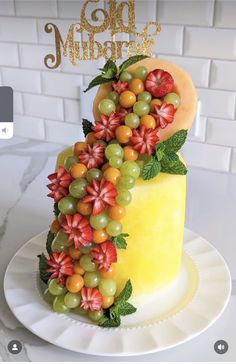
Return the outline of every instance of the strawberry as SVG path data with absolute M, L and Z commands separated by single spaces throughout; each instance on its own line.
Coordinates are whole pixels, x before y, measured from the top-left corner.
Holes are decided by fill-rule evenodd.
M 105 149 L 104 145 L 100 144 L 97 144 L 93 146 L 91 146 L 87 144 L 86 149 L 81 152 L 78 158 L 79 158 L 79 161 L 83 164 L 89 169 L 93 168 L 97 168 L 104 163 L 105 155 Z
M 151 114 L 156 120 L 158 126 L 159 124 L 162 129 L 166 127 L 169 123 L 172 123 L 174 119 L 174 115 L 176 110 L 173 104 L 168 104 L 165 102 L 163 102 L 161 106 L 154 105 L 154 113 L 151 113 Z
M 133 135 L 130 139 L 133 148 L 141 154 L 145 154 L 146 153 L 150 155 L 152 154 L 159 139 L 159 138 L 157 134 L 158 128 L 154 129 L 144 127 L 146 126 L 141 126 L 141 128 L 139 129 L 133 129 Z
M 93 238 L 93 231 L 87 219 L 78 213 L 77 213 L 73 215 L 66 214 L 65 216 L 65 220 L 61 225 L 65 233 L 69 234 L 69 239 L 68 239 L 70 243 L 74 243 L 76 249 L 78 249 L 82 244 L 82 246 L 86 246 L 90 244 Z
M 105 268 L 103 269 L 108 270 L 109 270 L 112 263 L 118 262 L 117 261 L 117 253 L 116 248 L 113 242 L 109 241 L 107 241 L 103 243 L 98 245 L 93 248 L 91 254 L 93 258 L 93 262 L 99 265 L 99 269 Z
M 68 193 L 69 186 L 72 180 L 72 177 L 70 173 L 66 171 L 64 167 L 59 167 L 58 171 L 55 173 L 48 175 L 48 179 L 52 182 L 46 186 L 52 191 L 46 196 L 53 198 L 54 198 L 55 203 L 56 202 L 60 201 L 63 197 L 67 196 L 69 192 Z
M 52 252 L 49 259 L 47 263 L 50 267 L 52 267 L 47 270 L 48 273 L 52 273 L 50 277 L 50 279 L 58 278 L 58 283 L 62 285 L 63 286 L 65 285 L 65 281 L 67 276 L 71 276 L 73 273 L 73 261 L 71 257 L 64 252 L 56 253 L 58 252 Z
M 110 140 L 115 139 L 115 132 L 116 128 L 120 126 L 121 120 L 120 116 L 117 113 L 113 112 L 108 116 L 101 114 L 101 121 L 96 121 L 94 126 L 92 128 L 94 132 L 94 136 L 96 139 L 103 140 L 107 142 L 112 141 Z
M 101 294 L 97 288 L 89 288 L 83 287 L 81 290 L 81 295 L 82 301 L 80 307 L 87 311 L 89 310 L 92 311 L 92 312 L 101 310 L 103 302 L 103 298 Z
M 172 91 L 174 83 L 174 81 L 171 75 L 167 72 L 161 69 L 155 69 L 148 74 L 146 79 L 145 82 L 145 89 L 151 93 L 153 97 L 161 97 Z
M 120 94 L 125 91 L 128 90 L 128 82 L 123 82 L 120 80 L 117 82 L 112 82 L 112 86 L 113 90 L 119 94 Z
M 111 206 L 115 206 L 116 202 L 115 198 L 117 195 L 117 191 L 113 184 L 104 178 L 101 179 L 103 180 L 99 181 L 97 179 L 93 179 L 92 181 L 92 185 L 88 186 L 87 185 L 87 189 L 88 195 L 84 197 L 81 201 L 84 203 L 92 203 L 93 205 L 93 209 L 92 213 L 93 215 L 97 215 L 104 211 L 108 205 Z

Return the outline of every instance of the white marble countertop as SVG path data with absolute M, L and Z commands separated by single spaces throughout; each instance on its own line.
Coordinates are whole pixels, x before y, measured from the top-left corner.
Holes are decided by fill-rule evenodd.
M 120 358 L 98 357 L 74 353 L 54 346 L 38 338 L 23 327 L 12 315 L 5 301 L 3 291 L 3 279 L 6 267 L 15 252 L 28 240 L 48 227 L 52 214 L 52 201 L 46 197 L 47 191 L 46 187 L 47 175 L 53 171 L 56 155 L 63 146 L 20 138 L 14 138 L 8 141 L 0 141 L 0 243 L 0 361 L 121 361 L 213 361 L 236 361 L 236 344 L 235 327 L 236 305 L 236 286 L 234 280 L 232 296 L 229 305 L 219 320 L 207 331 L 186 344 L 159 353 L 129 358 Z M 236 279 L 235 229 L 236 205 L 236 176 L 223 174 L 195 169 L 190 169 L 188 176 L 188 186 L 187 217 L 186 226 L 209 240 L 223 255 L 230 268 L 233 280 Z M 8 341 L 18 339 L 24 345 L 21 353 L 17 355 L 11 355 L 7 349 Z M 229 347 L 227 354 L 221 355 L 214 353 L 214 343 L 220 339 L 227 340 Z

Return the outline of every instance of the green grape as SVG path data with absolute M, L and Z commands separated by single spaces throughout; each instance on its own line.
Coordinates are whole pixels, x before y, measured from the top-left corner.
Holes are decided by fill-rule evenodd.
M 71 308 L 75 308 L 79 306 L 81 302 L 81 294 L 79 293 L 73 293 L 69 292 L 65 295 L 64 300 L 64 302 L 67 307 L 71 309 Z
M 141 93 L 138 96 L 138 101 L 144 101 L 144 102 L 149 104 L 151 102 L 152 98 L 151 92 L 150 94 L 148 91 L 145 91 Z
M 62 214 L 70 214 L 72 215 L 76 213 L 77 211 L 77 204 L 78 200 L 71 196 L 66 196 L 60 200 L 58 204 L 58 208 Z
M 100 283 L 99 284 L 99 289 L 100 293 L 104 296 L 109 296 L 107 297 L 114 296 L 116 292 L 117 286 L 115 281 L 111 279 L 101 279 Z
M 72 182 L 69 187 L 69 191 L 72 196 L 79 199 L 83 197 L 87 194 L 87 190 L 86 188 L 88 185 L 89 184 L 87 180 L 83 178 L 79 178 L 81 179 L 77 179 Z
M 116 144 L 120 145 L 118 141 L 119 140 L 114 139 L 110 141 L 108 145 L 115 144 Z
M 84 282 L 85 286 L 89 288 L 93 288 L 97 287 L 100 281 L 100 276 L 98 272 L 86 272 L 83 277 L 84 278 Z
M 52 243 L 51 248 L 53 252 L 62 252 L 62 251 L 67 253 L 69 249 L 69 247 L 57 241 L 55 237 Z
M 137 115 L 141 117 L 142 116 L 149 114 L 150 110 L 150 105 L 143 101 L 138 101 L 134 104 L 133 109 L 134 113 L 138 114 Z
M 55 296 L 56 295 L 62 295 L 66 293 L 67 292 L 66 288 L 63 287 L 57 283 L 57 279 L 52 279 L 49 284 L 48 289 L 50 293 L 51 294 Z
M 119 235 L 122 231 L 122 225 L 120 221 L 111 220 L 108 224 L 106 228 L 107 233 L 111 236 L 115 236 Z
M 117 92 L 113 91 L 109 93 L 108 98 L 114 102 L 116 106 L 119 102 L 119 94 Z
M 118 168 L 118 170 L 121 166 L 123 162 L 122 158 L 118 157 L 114 156 L 116 157 L 111 157 L 109 160 L 109 164 L 111 167 Z
M 151 158 L 151 156 L 147 154 L 140 154 L 138 158 L 139 159 L 135 161 L 138 165 L 140 169 L 140 175 L 141 175 L 145 164 L 148 163 Z
M 138 116 L 134 113 L 130 113 L 126 115 L 125 120 L 125 124 L 131 128 L 138 128 L 139 124 L 140 124 L 140 120 Z
M 60 243 L 61 243 L 61 245 L 69 246 L 70 245 L 68 241 L 69 237 L 69 235 L 65 233 L 63 229 L 60 229 L 56 235 L 56 237 L 55 237 L 57 242 Z
M 118 190 L 118 195 L 116 197 L 116 201 L 119 205 L 124 206 L 125 206 L 129 205 L 132 199 L 132 195 L 131 195 L 130 191 L 126 190 Z
M 106 213 L 107 212 L 102 212 L 101 214 L 97 215 L 91 215 L 90 218 L 90 223 L 93 228 L 97 230 L 100 229 L 102 229 L 106 227 L 108 222 L 108 217 Z
M 93 245 L 91 242 L 90 244 L 86 246 L 82 246 L 78 249 L 82 252 L 80 253 L 86 254 L 90 253 L 93 247 Z
M 116 108 L 116 106 L 114 102 L 112 100 L 108 99 L 104 99 L 102 100 L 101 100 L 98 106 L 100 113 L 105 115 L 108 116 L 113 112 L 115 112 Z
M 96 168 L 93 168 L 89 170 L 86 174 L 86 178 L 89 183 L 91 183 L 94 178 L 100 181 L 102 178 L 102 171 Z
M 166 102 L 168 104 L 173 104 L 175 108 L 179 108 L 178 107 L 180 104 L 180 97 L 175 93 L 168 93 L 164 98 L 164 102 Z
M 103 316 L 103 310 L 98 310 L 100 311 L 92 311 L 94 312 L 90 311 L 89 310 L 88 315 L 91 320 L 97 322 L 95 321 L 99 321 Z
M 53 295 L 50 293 L 48 288 L 44 291 L 43 296 L 44 301 L 51 305 L 52 305 L 55 298 L 55 295 Z
M 90 255 L 86 254 L 82 256 L 79 261 L 80 266 L 87 272 L 95 272 L 97 268 L 97 264 L 96 264 L 91 260 L 93 259 Z
M 143 82 L 146 79 L 148 72 L 147 68 L 143 66 L 141 66 L 137 68 L 134 72 L 134 77 L 142 80 Z
M 120 74 L 119 79 L 123 82 L 130 81 L 133 77 L 131 73 L 127 71 L 124 71 Z
M 123 148 L 118 144 L 110 144 L 106 147 L 105 151 L 105 155 L 107 159 L 109 159 L 116 156 L 117 157 L 118 157 L 122 158 L 124 153 L 123 150 Z
M 129 175 L 124 175 L 126 176 L 121 176 L 117 185 L 117 188 L 120 189 L 130 189 L 134 187 L 135 185 L 135 179 L 134 177 Z
M 74 164 L 78 163 L 78 159 L 74 156 L 71 156 L 67 157 L 64 161 L 64 165 L 65 169 L 69 172 L 73 164 Z
M 128 175 L 133 176 L 136 180 L 139 177 L 140 173 L 140 169 L 137 163 L 133 161 L 125 161 L 122 165 L 120 169 L 121 175 L 123 176 Z
M 64 300 L 64 296 L 62 295 L 63 296 L 59 296 L 55 297 L 53 304 L 53 310 L 58 313 L 65 313 L 69 311 L 69 308 L 65 305 Z
M 82 308 L 79 306 L 77 307 L 72 310 L 73 312 L 74 313 L 79 315 L 86 316 L 87 315 L 87 311 Z

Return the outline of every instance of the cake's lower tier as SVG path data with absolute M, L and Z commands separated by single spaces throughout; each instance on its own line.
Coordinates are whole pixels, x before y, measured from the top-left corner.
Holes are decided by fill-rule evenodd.
M 116 265 L 116 279 L 118 286 L 118 292 L 122 289 L 127 280 L 130 278 L 133 286 L 133 296 L 148 294 L 154 292 L 157 288 L 161 287 L 175 278 L 179 271 L 181 262 L 184 227 L 185 215 L 186 191 L 186 176 L 173 175 L 161 173 L 156 178 L 146 181 L 140 178 L 137 180 L 136 185 L 131 191 L 132 195 L 132 202 L 126 208 L 126 216 L 122 220 L 123 232 L 130 234 L 127 240 L 128 245 L 127 250 L 118 250 L 118 262 Z M 63 161 L 68 155 L 72 155 L 72 149 L 68 148 L 59 155 L 57 165 L 63 165 Z

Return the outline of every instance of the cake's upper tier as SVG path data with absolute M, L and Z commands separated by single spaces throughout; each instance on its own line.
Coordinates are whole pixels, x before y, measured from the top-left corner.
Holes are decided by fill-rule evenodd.
M 177 65 L 173 63 L 166 60 L 157 59 L 153 58 L 147 58 L 131 66 L 126 70 L 133 72 L 137 67 L 141 66 L 145 66 L 149 72 L 155 69 L 162 69 L 170 73 L 174 80 L 174 88 L 173 92 L 175 92 L 179 95 L 181 102 L 175 114 L 174 122 L 171 124 L 169 124 L 167 128 L 159 130 L 158 135 L 161 141 L 167 139 L 179 130 L 184 129 L 190 129 L 194 120 L 196 114 L 197 106 L 197 93 L 195 87 L 191 78 L 189 74 L 183 69 Z M 99 88 L 93 104 L 93 112 L 95 120 L 100 120 L 100 113 L 98 107 L 101 100 L 107 97 L 112 90 L 111 82 L 100 86 Z

